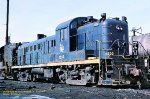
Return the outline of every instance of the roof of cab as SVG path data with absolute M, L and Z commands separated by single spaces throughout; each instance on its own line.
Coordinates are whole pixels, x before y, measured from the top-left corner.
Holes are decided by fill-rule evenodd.
M 86 17 L 77 17 L 75 18 L 74 18 L 65 22 L 64 22 L 60 24 L 56 27 L 56 31 L 62 29 L 62 28 L 66 28 L 66 27 L 70 26 L 71 23 L 75 20 L 81 18 L 88 18 Z

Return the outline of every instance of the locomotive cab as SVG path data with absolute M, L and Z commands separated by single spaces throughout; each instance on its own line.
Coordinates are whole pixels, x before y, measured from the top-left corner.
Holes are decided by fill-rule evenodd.
M 87 17 L 78 17 L 63 23 L 57 26 L 56 30 L 57 46 L 57 59 L 55 60 L 60 61 L 68 61 L 81 60 L 85 60 L 86 58 L 86 54 L 85 50 L 79 48 L 79 40 L 80 38 L 78 32 L 79 27 L 83 26 L 86 22 L 87 21 Z M 94 20 L 96 20 L 95 18 Z M 84 37 L 83 39 L 85 39 Z

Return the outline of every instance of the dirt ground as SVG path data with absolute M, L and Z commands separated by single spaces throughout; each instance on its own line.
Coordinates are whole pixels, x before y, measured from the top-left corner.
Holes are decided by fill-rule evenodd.
M 74 86 L 63 84 L 41 83 L 43 82 L 24 82 L 8 80 L 0 80 L 0 99 L 150 99 L 150 89 L 145 89 L 141 90 L 129 88 L 118 88 L 100 87 L 94 87 L 78 86 Z

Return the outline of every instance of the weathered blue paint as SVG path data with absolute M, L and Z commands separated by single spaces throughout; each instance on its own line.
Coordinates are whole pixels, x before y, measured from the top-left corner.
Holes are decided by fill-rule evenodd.
M 18 49 L 18 58 L 17 56 L 18 61 L 18 65 L 19 65 L 40 64 L 54 62 L 71 61 L 80 60 L 84 60 L 88 58 L 86 57 L 98 57 L 99 53 L 100 52 L 100 58 L 103 59 L 110 59 L 111 57 L 108 53 L 112 53 L 116 55 L 119 54 L 124 54 L 125 52 L 123 48 L 121 50 L 121 47 L 126 47 L 127 51 L 126 51 L 128 54 L 128 46 L 124 46 L 122 42 L 128 42 L 128 26 L 127 22 L 116 19 L 107 19 L 103 21 L 100 22 L 99 20 L 95 19 L 92 20 L 94 21 L 89 21 L 88 22 L 87 17 L 78 17 L 60 24 L 56 27 L 56 33 L 54 36 L 50 36 L 45 38 L 21 45 Z M 52 47 L 52 40 L 56 40 L 56 45 Z M 100 51 L 99 50 L 99 46 L 95 45 L 98 40 L 100 43 Z M 33 49 L 36 44 L 36 50 Z M 38 46 L 39 44 L 40 48 L 38 50 Z M 116 48 L 120 47 L 120 49 L 119 50 Z M 72 38 L 70 38 L 74 36 L 76 37 Z M 31 45 L 32 47 L 32 52 L 31 49 Z M 28 48 L 28 51 L 24 51 L 27 50 Z

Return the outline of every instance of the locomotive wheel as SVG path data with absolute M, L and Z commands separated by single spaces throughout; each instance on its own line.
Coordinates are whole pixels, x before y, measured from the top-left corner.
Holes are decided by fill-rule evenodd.
M 145 69 L 142 69 L 140 79 L 141 88 L 149 88 L 150 86 L 147 75 Z
M 32 77 L 31 77 L 33 82 L 36 82 L 37 80 L 36 75 L 32 75 Z
M 31 75 L 28 75 L 28 77 L 27 81 L 32 81 L 32 79 Z
M 137 82 L 138 88 L 139 89 L 141 89 L 141 82 L 139 81 Z
M 18 72 L 14 72 L 13 79 L 16 81 L 18 81 L 19 77 L 18 79 Z

